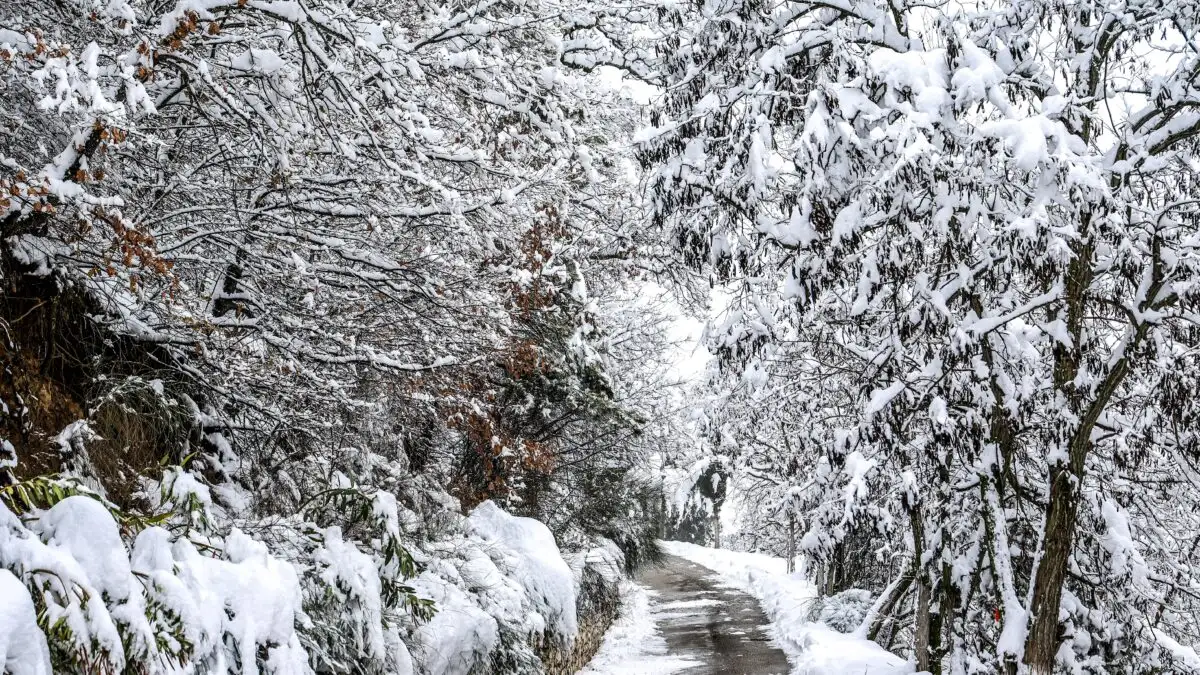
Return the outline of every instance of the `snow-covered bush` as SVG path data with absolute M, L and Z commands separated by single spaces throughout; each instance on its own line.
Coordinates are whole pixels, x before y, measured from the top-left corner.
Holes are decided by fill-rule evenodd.
M 48 638 L 46 672 L 113 671 L 171 672 L 194 663 L 214 673 L 308 673 L 307 657 L 295 629 L 301 614 L 299 581 L 294 567 L 269 555 L 264 545 L 236 529 L 223 537 L 194 542 L 154 525 L 141 530 L 128 548 L 108 506 L 96 497 L 76 493 L 44 509 L 30 509 L 20 519 L 0 501 L 0 566 L 22 583 L 21 593 L 38 611 L 39 630 Z
M 6 569 L 0 569 L 0 667 L 12 675 L 51 675 L 50 658 L 45 637 L 38 625 L 36 609 L 26 589 L 19 579 Z
M 0 625 L 28 638 L 0 646 L 13 674 L 134 669 L 149 673 L 175 673 L 202 667 L 208 673 L 420 673 L 459 675 L 475 672 L 542 673 L 542 654 L 552 647 L 569 651 L 578 630 L 577 602 L 583 581 L 613 589 L 622 574 L 623 557 L 613 542 L 600 543 L 566 561 L 544 523 L 508 514 L 490 501 L 480 505 L 467 517 L 458 517 L 433 536 L 421 535 L 421 517 L 385 491 L 344 484 L 313 496 L 297 516 L 276 521 L 260 540 L 234 527 L 221 535 L 213 524 L 230 520 L 223 507 L 211 501 L 212 487 L 177 467 L 167 471 L 160 495 L 163 515 L 151 520 L 126 517 L 107 501 L 77 485 L 6 487 L 0 511 L 0 583 L 8 593 L 0 603 Z M 6 506 L 17 494 L 23 507 L 20 517 Z M 337 513 L 344 526 L 321 526 Z
M 576 581 L 547 527 L 536 520 L 509 515 L 490 501 L 480 505 L 461 523 L 459 535 L 427 545 L 423 553 L 426 569 L 411 583 L 420 595 L 433 599 L 439 612 L 418 631 L 417 657 L 428 672 L 440 675 L 461 675 L 486 666 L 493 672 L 528 672 L 541 666 L 535 648 L 542 643 L 570 644 L 577 632 Z
M 485 502 L 474 509 L 468 519 L 473 533 L 483 541 L 486 547 L 498 552 L 504 552 L 504 556 L 498 563 L 508 576 L 517 580 L 523 591 L 523 596 L 532 606 L 528 619 L 535 632 L 549 639 L 572 640 L 577 630 L 575 599 L 576 587 L 572 572 L 562 557 L 552 534 L 547 526 L 537 520 L 509 515 L 491 502 Z
M 812 620 L 820 622 L 842 633 L 851 633 L 857 629 L 872 606 L 873 595 L 870 591 L 859 589 L 849 589 L 832 595 L 817 598 L 810 613 Z

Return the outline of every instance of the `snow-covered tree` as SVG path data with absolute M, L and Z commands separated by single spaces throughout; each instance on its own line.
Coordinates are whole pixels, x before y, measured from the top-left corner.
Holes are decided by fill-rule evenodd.
M 909 644 L 919 668 L 939 672 L 1127 672 L 1187 668 L 1176 647 L 1197 640 L 1194 520 L 1200 491 L 1192 398 L 1198 338 L 1194 137 L 1199 133 L 1195 9 L 1171 3 L 1050 3 L 734 2 L 698 5 L 690 26 L 663 46 L 670 76 L 654 129 L 644 133 L 643 156 L 658 220 L 671 228 L 683 260 L 708 269 L 730 298 L 730 311 L 711 333 L 713 348 L 745 379 L 789 392 L 783 416 L 804 461 L 841 493 L 836 514 L 826 501 L 807 518 L 806 546 L 820 557 L 856 526 L 872 529 L 880 554 L 900 548 L 908 561 L 875 587 L 880 597 L 861 628 L 871 635 L 907 605 Z
M 165 658 L 187 668 L 192 654 L 216 671 L 403 672 L 429 606 L 408 583 L 426 565 L 451 578 L 444 559 L 418 550 L 471 536 L 451 512 L 480 501 L 453 482 L 464 455 L 514 461 L 491 477 L 529 485 L 546 478 L 562 525 L 595 533 L 640 519 L 638 508 L 600 510 L 561 493 L 602 470 L 614 495 L 642 489 L 631 471 L 662 374 L 651 364 L 620 376 L 607 372 L 612 361 L 662 348 L 659 317 L 630 311 L 618 325 L 596 315 L 627 304 L 641 278 L 662 266 L 662 248 L 643 226 L 626 138 L 636 117 L 632 102 L 590 72 L 615 59 L 630 67 L 640 62 L 632 36 L 640 11 L 580 1 L 410 3 L 378 0 L 69 0 L 33 0 L 0 6 L 0 232 L 3 263 L 3 446 L 0 451 L 5 537 L 40 542 L 36 525 L 69 495 L 35 489 L 63 480 L 122 520 L 125 555 L 136 558 L 141 537 L 153 537 L 153 565 L 222 569 L 225 562 L 300 568 L 274 600 L 287 603 L 287 630 L 229 640 L 218 621 L 187 635 L 191 648 L 168 630 L 133 637 L 179 649 L 145 649 L 123 662 L 140 669 Z M 114 645 L 129 638 L 119 624 L 98 650 L 79 623 L 72 638 L 42 612 L 56 668 L 125 667 Z M 37 602 L 63 604 L 62 613 L 80 612 L 90 575 L 79 574 Z M 35 595 L 47 578 L 22 559 L 0 559 Z M 193 485 L 178 516 L 164 516 L 160 486 Z M 145 535 L 160 515 L 169 521 L 171 536 Z M 480 438 L 475 420 L 497 421 L 499 433 Z M 651 342 L 624 346 L 616 340 L 630 333 Z

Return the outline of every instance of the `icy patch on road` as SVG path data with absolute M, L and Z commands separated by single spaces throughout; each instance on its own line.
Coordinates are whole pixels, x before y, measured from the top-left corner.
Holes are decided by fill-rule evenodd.
M 688 608 L 697 608 L 717 606 L 722 605 L 722 601 L 715 599 L 698 599 L 694 600 L 683 600 L 666 603 L 659 605 L 660 610 L 676 610 Z
M 708 548 L 680 542 L 660 542 L 666 551 L 714 571 L 722 582 L 757 597 L 763 610 L 772 622 L 771 632 L 794 666 L 793 675 L 899 675 L 913 672 L 912 665 L 871 641 L 838 632 L 823 624 L 809 621 L 806 616 L 817 595 L 815 587 L 800 574 L 786 574 L 786 560 L 768 555 Z
M 650 597 L 653 592 L 631 581 L 623 581 L 621 587 L 623 603 L 622 614 L 609 630 L 599 650 L 592 660 L 578 675 L 669 675 L 699 664 L 695 661 L 667 654 L 667 644 L 658 629 L 656 619 L 657 613 L 651 610 Z

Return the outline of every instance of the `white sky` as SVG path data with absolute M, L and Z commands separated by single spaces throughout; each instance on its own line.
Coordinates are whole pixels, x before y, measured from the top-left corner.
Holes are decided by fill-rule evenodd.
M 700 342 L 701 335 L 704 328 L 704 322 L 696 318 L 684 315 L 681 313 L 667 331 L 669 337 L 673 340 L 679 341 L 678 355 L 674 361 L 675 368 L 679 374 L 681 379 L 693 379 L 704 373 L 712 356 Z

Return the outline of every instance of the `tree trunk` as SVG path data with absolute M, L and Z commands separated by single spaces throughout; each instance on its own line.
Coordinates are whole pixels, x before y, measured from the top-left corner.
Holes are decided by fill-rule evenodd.
M 824 582 L 823 596 L 831 596 L 837 593 L 842 589 L 841 585 L 845 577 L 844 566 L 844 556 L 845 547 L 843 542 L 838 542 L 834 544 L 830 561 L 828 565 Z
M 788 517 L 788 533 L 787 556 L 787 561 L 786 570 L 789 575 L 795 572 L 795 558 L 796 554 L 795 541 L 795 520 L 794 515 L 789 508 Z
M 925 542 L 923 517 L 919 506 L 911 504 L 908 508 L 914 548 L 914 575 L 917 585 L 917 603 L 914 621 L 914 653 L 917 671 L 933 671 L 937 660 L 934 656 L 934 642 L 939 639 L 940 625 L 936 626 L 932 609 L 932 584 L 929 573 L 922 564 Z
M 1063 585 L 1072 545 L 1078 504 L 1077 477 L 1065 467 L 1060 466 L 1052 474 L 1051 490 L 1045 525 L 1042 554 L 1035 576 L 1031 606 L 1032 622 L 1025 649 L 1025 661 L 1035 675 L 1050 675 L 1061 640 L 1058 617 Z
M 881 629 L 895 607 L 908 591 L 915 576 L 914 571 L 916 561 L 914 560 L 884 591 L 864 619 L 862 626 L 858 629 L 857 634 L 861 635 L 872 641 L 876 640 Z
M 918 586 L 917 610 L 915 620 L 914 654 L 916 658 L 916 670 L 920 672 L 929 671 L 931 667 L 930 650 L 930 583 L 924 574 L 919 574 Z
M 666 539 L 667 507 L 665 492 L 660 492 L 660 497 L 658 525 L 657 530 L 659 539 Z
M 1072 548 L 1077 508 L 1077 487 L 1082 478 L 1086 457 L 1090 449 L 1090 429 L 1082 420 L 1067 446 L 1068 457 L 1051 465 L 1049 478 L 1050 494 L 1042 537 L 1042 550 L 1034 575 L 1031 603 L 1029 608 L 1031 624 L 1026 640 L 1023 659 L 1035 675 L 1047 675 L 1051 673 L 1060 642 L 1058 616 L 1067 563 Z M 1059 317 L 1065 319 L 1070 344 L 1057 343 L 1054 348 L 1054 389 L 1063 395 L 1069 412 L 1082 419 L 1083 393 L 1074 385 L 1081 361 L 1082 329 L 1087 290 L 1092 278 L 1092 246 L 1086 238 L 1091 219 L 1086 217 L 1081 225 L 1082 239 L 1076 246 L 1065 279 L 1064 297 L 1065 311 L 1058 312 Z

